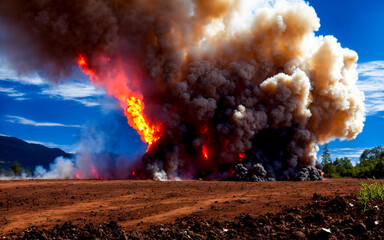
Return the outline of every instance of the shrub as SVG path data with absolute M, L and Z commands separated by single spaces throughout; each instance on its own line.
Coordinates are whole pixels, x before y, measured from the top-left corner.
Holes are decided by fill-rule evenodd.
M 373 201 L 378 200 L 384 201 L 384 182 L 380 183 L 375 180 L 373 184 L 368 184 L 363 182 L 361 183 L 362 187 L 358 193 L 358 199 L 360 203 L 364 206 L 364 211 L 365 211 L 371 208 L 369 204 Z
M 20 166 L 19 162 L 15 161 L 11 166 L 11 168 L 15 176 L 21 176 L 22 170 L 21 166 Z

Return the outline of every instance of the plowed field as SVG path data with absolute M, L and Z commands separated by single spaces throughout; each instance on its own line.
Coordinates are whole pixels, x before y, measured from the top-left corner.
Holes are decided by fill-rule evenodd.
M 311 201 L 314 192 L 324 197 L 344 196 L 359 191 L 361 179 L 327 179 L 319 182 L 235 182 L 213 181 L 191 181 L 169 182 L 116 180 L 34 180 L 0 181 L 0 236 L 7 236 L 13 232 L 20 232 L 31 226 L 36 226 L 47 228 L 70 221 L 74 224 L 97 223 L 114 220 L 126 230 L 144 230 L 150 226 L 174 222 L 176 218 L 194 215 L 203 219 L 216 221 L 232 220 L 241 214 L 261 215 L 269 212 L 276 213 L 286 208 L 303 206 Z

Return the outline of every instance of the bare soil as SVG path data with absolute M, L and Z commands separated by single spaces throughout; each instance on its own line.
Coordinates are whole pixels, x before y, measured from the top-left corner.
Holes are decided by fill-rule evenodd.
M 356 193 L 360 188 L 361 179 L 327 179 L 323 181 L 295 182 L 291 181 L 277 182 L 240 182 L 204 181 L 157 182 L 151 180 L 143 181 L 113 180 L 32 180 L 0 181 L 0 236 L 9 236 L 22 231 L 31 226 L 37 226 L 45 229 L 52 228 L 56 225 L 70 222 L 75 225 L 80 225 L 114 221 L 125 230 L 143 231 L 154 225 L 173 223 L 178 218 L 189 216 L 195 216 L 204 221 L 231 221 L 243 214 L 258 216 L 270 213 L 275 214 L 285 209 L 296 207 L 301 207 L 313 201 L 314 192 L 322 197 L 346 196 Z

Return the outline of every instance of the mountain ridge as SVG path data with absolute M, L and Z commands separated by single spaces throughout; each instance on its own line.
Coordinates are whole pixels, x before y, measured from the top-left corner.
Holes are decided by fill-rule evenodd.
M 53 162 L 55 158 L 61 156 L 67 158 L 71 158 L 73 155 L 64 151 L 59 148 L 50 148 L 41 144 L 29 143 L 25 141 L 15 137 L 7 136 L 0 136 L 0 168 L 9 169 L 11 164 L 15 161 L 20 163 L 21 167 L 26 168 L 32 170 L 38 165 L 42 165 L 43 167 L 48 168 L 49 164 Z

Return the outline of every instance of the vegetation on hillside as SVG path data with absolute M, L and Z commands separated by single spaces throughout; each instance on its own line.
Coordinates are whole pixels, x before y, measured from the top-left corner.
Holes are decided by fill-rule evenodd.
M 40 144 L 29 143 L 14 137 L 0 136 L 0 177 L 3 176 L 9 177 L 16 176 L 30 176 L 37 165 L 41 165 L 46 168 L 48 168 L 50 163 L 52 163 L 57 157 L 61 156 L 66 158 L 70 158 L 73 156 L 71 154 L 67 153 L 60 149 L 56 148 L 49 148 Z
M 7 168 L 5 168 L 0 166 L 0 177 L 11 177 L 32 176 L 32 172 L 31 170 L 27 168 L 23 168 L 18 161 L 14 161 L 13 163 L 9 163 L 7 164 L 11 166 Z

